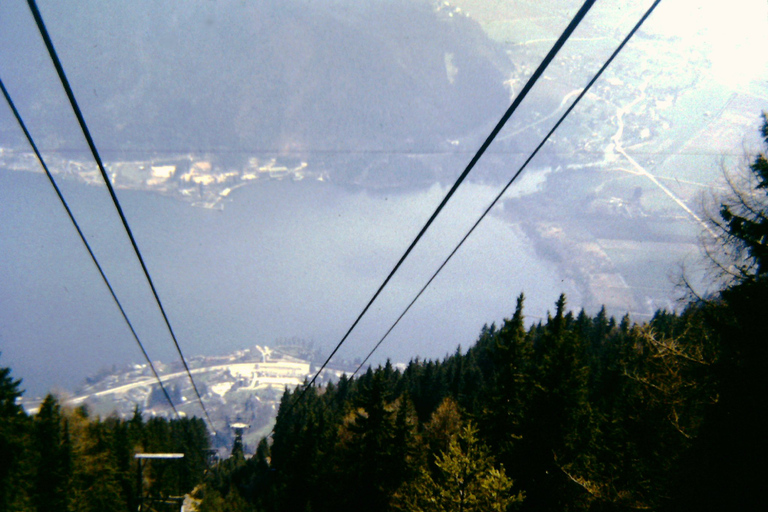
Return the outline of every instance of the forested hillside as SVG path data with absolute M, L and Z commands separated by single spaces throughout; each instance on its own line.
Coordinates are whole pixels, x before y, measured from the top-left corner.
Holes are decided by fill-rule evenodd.
M 639 324 L 607 317 L 604 310 L 594 316 L 568 311 L 563 295 L 547 319 L 526 328 L 522 293 L 512 316 L 500 325 L 485 326 L 472 347 L 439 361 L 412 360 L 402 372 L 388 363 L 355 379 L 342 378 L 337 385 L 285 392 L 271 439 L 262 441 L 253 457 L 247 460 L 239 452 L 213 470 L 197 493 L 204 511 L 379 511 L 518 510 L 523 511 L 604 510 L 754 510 L 768 452 L 761 416 L 768 404 L 765 310 L 768 303 L 768 214 L 768 161 L 763 153 L 754 160 L 743 183 L 731 181 L 731 195 L 723 197 L 712 224 L 718 235 L 707 248 L 714 272 L 727 282 L 721 291 L 706 298 L 692 297 L 681 313 L 658 311 L 650 322 Z M 761 133 L 768 146 L 768 120 Z
M 271 444 L 263 440 L 253 458 L 229 460 L 215 471 L 202 494 L 242 504 L 230 510 L 353 510 L 364 504 L 368 510 L 507 510 L 505 503 L 523 510 L 601 510 L 695 508 L 693 504 L 734 503 L 748 497 L 722 494 L 726 488 L 749 490 L 750 469 L 760 462 L 754 449 L 764 445 L 753 410 L 765 406 L 764 345 L 767 333 L 759 318 L 768 297 L 765 285 L 745 285 L 706 305 L 691 305 L 680 315 L 660 311 L 649 324 L 631 325 L 629 321 L 567 312 L 562 297 L 552 318 L 525 330 L 521 295 L 514 315 L 502 325 L 485 328 L 473 348 L 440 361 L 412 361 L 402 373 L 388 364 L 353 380 L 345 379 L 324 389 L 312 389 L 298 402 L 299 391 L 285 393 Z M 460 506 L 462 488 L 467 492 L 464 505 Z

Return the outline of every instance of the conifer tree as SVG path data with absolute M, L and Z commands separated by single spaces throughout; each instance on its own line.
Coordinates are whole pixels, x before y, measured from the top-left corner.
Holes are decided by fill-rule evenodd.
M 393 509 L 412 512 L 507 512 L 512 505 L 522 502 L 524 496 L 520 493 L 516 494 L 511 493 L 512 482 L 505 474 L 503 467 L 498 468 L 494 467 L 494 460 L 487 448 L 478 440 L 476 428 L 470 422 L 449 444 L 446 450 L 436 457 L 435 464 L 436 468 L 435 475 L 424 467 L 417 479 L 403 486 L 395 495 L 393 502 Z
M 422 435 L 425 451 L 427 452 L 428 462 L 432 465 L 436 457 L 442 452 L 447 450 L 450 444 L 460 432 L 463 424 L 462 415 L 457 402 L 452 397 L 446 397 L 432 415 L 429 422 L 425 424 Z
M 680 476 L 669 510 L 721 510 L 725 508 L 756 510 L 762 498 L 760 491 L 763 485 L 768 446 L 761 412 L 768 410 L 768 378 L 765 369 L 768 365 L 768 325 L 765 321 L 765 313 L 768 302 L 768 157 L 768 118 L 764 112 L 761 133 L 764 148 L 744 171 L 742 176 L 729 178 L 730 193 L 720 199 L 719 218 L 713 215 L 710 220 L 724 250 L 713 258 L 718 269 L 730 277 L 728 287 L 701 305 L 707 329 L 716 342 L 716 355 L 709 369 L 716 387 L 706 408 L 700 431 L 679 472 Z
M 19 389 L 20 380 L 12 379 L 10 368 L 0 368 L 0 510 L 11 512 L 31 510 L 27 492 L 29 479 L 32 471 L 31 464 L 25 453 L 28 447 L 28 442 L 27 434 L 29 423 L 28 419 L 22 408 L 17 402 L 22 393 Z
M 38 463 L 34 486 L 34 501 L 39 512 L 54 510 L 59 511 L 65 511 L 70 487 L 70 478 L 72 467 L 72 449 L 68 424 L 56 399 L 50 393 L 42 403 L 38 413 L 34 419 L 34 431 L 33 435 L 36 449 L 40 455 Z
M 761 137 L 765 147 L 740 174 L 726 176 L 730 190 L 727 194 L 717 198 L 720 206 L 718 215 L 710 215 L 709 222 L 713 231 L 718 237 L 705 244 L 705 248 L 715 264 L 716 272 L 726 277 L 726 282 L 744 282 L 765 278 L 768 274 L 768 156 L 768 116 L 763 112 L 763 123 L 761 129 Z M 712 244 L 720 244 L 722 251 L 718 251 Z
M 346 426 L 346 433 L 342 439 L 343 465 L 349 478 L 349 486 L 344 492 L 348 497 L 350 506 L 354 508 L 366 504 L 367 508 L 374 511 L 385 510 L 390 493 L 399 485 L 399 467 L 398 452 L 395 448 L 395 415 L 389 403 L 389 385 L 382 370 L 372 373 L 369 383 L 361 391 L 356 404 L 356 408 Z
M 520 439 L 522 425 L 533 391 L 532 361 L 533 347 L 526 335 L 523 316 L 524 296 L 522 292 L 517 299 L 517 304 L 513 317 L 505 321 L 494 337 L 495 343 L 492 348 L 496 367 L 489 387 L 486 391 L 487 399 L 481 418 L 481 427 L 491 445 L 496 449 L 500 459 L 508 466 L 523 461 L 515 461 L 510 456 L 514 442 Z
M 111 442 L 108 431 L 100 421 L 90 419 L 84 409 L 78 409 L 71 418 L 73 449 L 72 489 L 69 495 L 69 509 L 73 512 L 121 512 L 126 509 L 127 504 L 122 494 L 119 473 L 114 455 L 111 451 Z
M 588 368 L 584 362 L 585 352 L 583 341 L 573 331 L 574 319 L 565 310 L 565 296 L 561 295 L 556 304 L 556 315 L 548 320 L 534 346 L 536 367 L 533 378 L 532 395 L 529 407 L 525 412 L 520 431 L 520 438 L 509 458 L 519 461 L 512 475 L 527 493 L 526 508 L 533 510 L 559 510 L 568 502 L 585 493 L 574 480 L 583 478 L 590 465 L 589 458 L 593 432 L 591 409 L 588 399 Z

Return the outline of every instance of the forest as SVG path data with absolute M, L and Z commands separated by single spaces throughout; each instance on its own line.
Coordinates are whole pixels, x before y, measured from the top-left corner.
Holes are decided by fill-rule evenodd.
M 83 511 L 118 512 L 138 510 L 140 494 L 149 503 L 152 498 L 184 495 L 202 480 L 208 467 L 208 432 L 203 420 L 196 418 L 182 418 L 172 421 L 162 418 L 144 419 L 138 407 L 131 419 L 90 417 L 86 407 L 64 408 L 52 394 L 47 396 L 34 416 L 27 415 L 15 401 L 20 395 L 20 381 L 13 379 L 8 368 L 1 368 L 0 373 L 0 510 L 4 512 L 44 511 L 49 512 Z M 184 459 L 145 461 L 139 484 L 136 453 L 185 453 Z
M 188 493 L 199 512 L 390 511 L 493 511 L 754 510 L 761 492 L 768 451 L 762 418 L 768 401 L 766 306 L 768 302 L 768 161 L 763 153 L 752 160 L 742 181 L 730 180 L 731 193 L 719 199 L 719 210 L 710 219 L 718 237 L 705 247 L 714 280 L 723 283 L 719 291 L 700 298 L 692 292 L 680 312 L 659 311 L 646 323 L 569 310 L 562 295 L 545 321 L 526 323 L 523 294 L 510 318 L 483 328 L 473 346 L 438 361 L 414 359 L 401 371 L 389 363 L 326 386 L 285 389 L 273 432 L 247 457 L 241 445 L 235 445 L 229 458 L 211 465 L 206 461 L 207 435 L 202 419 L 143 419 L 139 409 L 129 420 L 91 418 L 85 409 L 66 410 L 50 395 L 33 417 L 16 405 L 21 389 L 8 368 L 0 370 L 0 511 L 137 511 L 136 452 L 185 452 L 184 462 L 147 465 L 141 488 L 158 496 Z M 765 119 L 761 134 L 768 148 L 768 123 Z
M 431 511 L 702 510 L 755 510 L 768 453 L 761 418 L 768 404 L 766 307 L 768 302 L 768 162 L 763 152 L 744 168 L 741 178 L 729 177 L 730 193 L 717 198 L 718 210 L 709 217 L 717 237 L 703 244 L 713 282 L 721 283 L 719 291 L 700 298 L 692 290 L 681 312 L 658 311 L 648 323 L 609 318 L 604 309 L 593 316 L 569 311 L 562 295 L 546 320 L 529 325 L 524 318 L 524 295 L 519 296 L 514 314 L 500 325 L 485 326 L 473 345 L 439 361 L 413 359 L 402 372 L 388 363 L 353 379 L 343 378 L 336 384 L 285 391 L 271 438 L 262 440 L 254 456 L 246 459 L 239 450 L 208 472 L 196 494 L 202 511 Z M 768 149 L 768 120 L 764 120 L 761 135 Z

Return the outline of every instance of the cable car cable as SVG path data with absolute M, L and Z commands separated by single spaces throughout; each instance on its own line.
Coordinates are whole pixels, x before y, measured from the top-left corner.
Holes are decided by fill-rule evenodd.
M 48 168 L 23 120 L 0 77 L 0 88 L 15 117 L 40 163 L 64 208 L 101 276 L 111 295 L 122 315 L 169 404 L 176 416 L 180 420 L 180 415 L 163 383 L 158 374 L 154 365 L 144 347 L 116 294 L 97 259 L 86 238 Z
M 41 15 L 34 0 L 27 0 L 28 4 L 52 61 L 89 147 L 93 157 L 105 182 L 114 205 L 119 215 L 155 299 L 192 386 L 198 401 L 209 423 L 211 429 L 215 429 L 198 389 L 169 320 L 150 275 L 127 220 L 125 216 L 86 123 L 49 35 Z
M 661 0 L 656 0 L 650 7 L 603 65 L 543 139 L 505 186 L 489 205 L 452 251 L 417 294 L 360 364 L 350 378 L 354 377 L 361 369 L 423 293 L 433 281 L 476 228 L 506 192 L 560 125 L 594 84 L 623 48 L 654 10 Z
M 533 87 L 554 58 L 593 5 L 596 0 L 586 0 L 532 75 L 516 98 L 495 126 L 489 135 L 418 234 L 351 326 L 309 382 L 305 386 L 298 398 L 293 404 L 300 402 L 307 391 L 314 383 L 320 374 L 340 348 L 399 268 L 437 216 L 482 156 L 506 123 Z M 288 412 L 292 409 L 292 405 Z

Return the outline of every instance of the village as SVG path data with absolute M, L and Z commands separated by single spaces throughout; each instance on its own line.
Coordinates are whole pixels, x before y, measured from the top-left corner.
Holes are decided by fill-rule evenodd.
M 291 355 L 291 347 L 284 346 L 272 348 L 260 345 L 221 356 L 194 356 L 186 360 L 220 437 L 214 440 L 215 447 L 224 450 L 232 446 L 231 431 L 229 427 L 233 422 L 249 425 L 244 437 L 246 443 L 253 444 L 258 437 L 266 434 L 273 424 L 283 391 L 300 386 L 313 376 L 316 369 L 310 361 Z M 90 414 L 106 417 L 114 415 L 124 418 L 130 418 L 138 408 L 146 417 L 161 417 L 170 418 L 174 415 L 148 364 L 133 364 L 122 367 L 105 368 L 97 374 L 87 378 L 84 384 L 71 395 L 64 393 L 60 398 L 67 407 L 86 407 Z M 154 365 L 179 414 L 190 417 L 202 415 L 189 378 L 180 362 L 166 364 L 155 360 Z M 317 378 L 318 385 L 336 381 L 344 374 L 350 375 L 355 367 L 342 364 L 330 364 Z M 36 413 L 42 399 L 24 397 L 22 404 L 29 413 Z
M 329 177 L 328 171 L 311 169 L 308 163 L 299 159 L 289 158 L 281 160 L 276 157 L 249 157 L 246 166 L 240 169 L 218 164 L 212 156 L 187 154 L 183 155 L 166 155 L 154 159 L 105 162 L 105 169 L 113 186 L 117 189 L 145 190 L 180 199 L 194 206 L 212 209 L 223 209 L 224 202 L 234 190 L 257 181 L 273 180 L 278 181 L 284 180 L 297 181 L 308 179 L 327 181 Z M 95 163 L 87 155 L 81 159 L 55 152 L 45 156 L 46 164 L 52 174 L 68 179 L 75 179 L 88 185 L 103 186 L 103 178 Z M 0 167 L 16 171 L 43 172 L 34 154 L 29 151 L 21 151 L 0 147 Z

